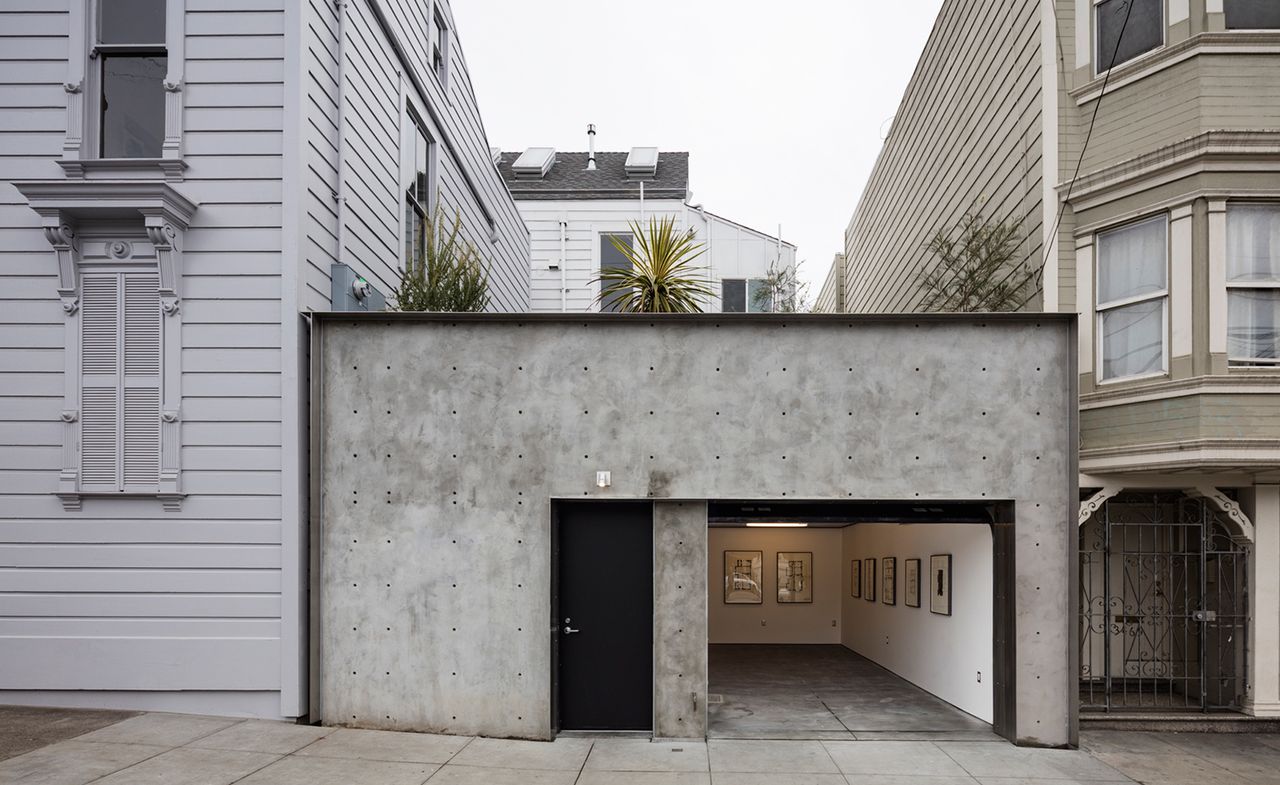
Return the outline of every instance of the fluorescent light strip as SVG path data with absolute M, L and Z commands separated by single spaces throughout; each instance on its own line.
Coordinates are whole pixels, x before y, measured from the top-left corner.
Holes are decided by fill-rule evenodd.
M 801 522 L 747 522 L 746 527 L 791 528 L 799 528 L 806 527 L 810 524 Z

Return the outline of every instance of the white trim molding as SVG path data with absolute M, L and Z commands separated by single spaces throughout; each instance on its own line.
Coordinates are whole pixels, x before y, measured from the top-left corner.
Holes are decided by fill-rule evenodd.
M 161 438 L 160 475 L 156 494 L 167 511 L 180 510 L 182 497 L 181 482 L 180 396 L 181 352 L 180 282 L 182 275 L 182 241 L 197 206 L 164 182 L 141 180 L 119 181 L 25 181 L 14 184 L 41 219 L 46 239 L 50 244 L 59 276 L 58 291 L 66 317 L 64 352 L 63 458 L 57 493 L 66 511 L 81 509 L 79 437 L 80 366 L 79 275 L 81 259 L 76 227 L 83 221 L 123 220 L 140 224 L 155 249 L 161 308 L 167 319 L 162 331 L 163 373 L 161 395 Z M 120 243 L 120 252 L 128 256 L 128 243 Z
M 1208 308 L 1209 314 L 1209 348 L 1211 354 L 1226 354 L 1228 339 L 1228 297 L 1226 281 L 1227 249 L 1227 200 L 1223 198 L 1208 199 L 1208 255 L 1209 277 Z
M 1080 451 L 1080 472 L 1089 475 L 1103 475 L 1141 472 L 1160 473 L 1191 470 L 1211 470 L 1215 472 L 1244 472 L 1255 473 L 1261 470 L 1270 470 L 1280 464 L 1280 440 L 1272 439 L 1195 439 L 1084 449 Z

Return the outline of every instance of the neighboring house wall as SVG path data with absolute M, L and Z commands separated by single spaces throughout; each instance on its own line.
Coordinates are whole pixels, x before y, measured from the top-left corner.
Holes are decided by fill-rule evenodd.
M 303 305 L 322 310 L 328 306 L 330 265 L 336 261 L 347 263 L 388 295 L 396 288 L 405 260 L 404 158 L 410 154 L 402 146 L 410 112 L 415 113 L 431 143 L 431 179 L 426 196 L 443 209 L 447 231 L 460 214 L 462 239 L 475 246 L 490 268 L 490 311 L 515 312 L 529 310 L 529 235 L 492 161 L 449 4 L 386 0 L 349 2 L 339 44 L 337 11 L 332 3 L 310 3 L 306 7 L 304 64 L 309 91 L 305 124 L 308 244 L 303 271 Z M 437 14 L 446 25 L 450 56 L 446 85 L 433 67 L 431 46 L 439 37 Z M 345 218 L 340 232 L 334 194 L 345 194 Z M 345 149 L 338 151 L 337 117 L 346 121 Z M 337 84 L 339 51 L 346 53 L 345 84 Z M 339 185 L 339 158 L 345 174 Z M 339 109 L 339 90 L 347 103 Z M 341 235 L 342 254 L 336 249 Z
M 847 266 L 845 308 L 853 312 L 910 312 L 921 303 L 920 275 L 936 266 L 937 258 L 925 248 L 940 230 L 951 234 L 966 212 L 980 209 L 989 221 L 1017 223 L 1021 233 L 1016 255 L 1034 266 L 1040 265 L 1042 216 L 1040 23 L 1038 0 L 949 0 L 945 1 L 845 235 L 844 250 Z
M 334 182 L 333 62 L 315 59 L 333 46 L 331 5 L 265 0 L 184 0 L 167 0 L 171 13 L 170 68 L 182 70 L 181 89 L 165 93 L 179 128 L 177 149 L 186 171 L 100 169 L 89 150 L 82 178 L 54 161 L 80 158 L 79 142 L 72 153 L 68 105 L 84 100 L 90 83 L 71 93 L 62 87 L 87 52 L 85 36 L 72 34 L 92 17 L 84 0 L 5 3 L 0 15 L 0 274 L 5 286 L 0 316 L 0 658 L 0 702 L 165 709 L 276 717 L 306 713 L 303 561 L 305 557 L 305 326 L 299 312 L 329 309 L 328 268 L 334 257 L 336 205 L 327 185 Z M 84 198 L 63 212 L 78 241 L 62 256 L 80 258 L 80 271 L 110 263 L 113 240 L 132 243 L 122 263 L 153 274 L 166 257 L 178 271 L 175 292 L 158 301 L 178 307 L 160 318 L 167 391 L 162 455 L 177 462 L 173 494 L 81 496 L 59 503 L 66 470 L 80 465 L 79 320 L 86 311 L 82 287 L 64 284 L 52 242 L 62 242 L 57 210 L 43 221 L 23 194 L 78 185 Z M 347 3 L 348 142 L 347 259 L 385 292 L 393 288 L 402 214 L 393 135 L 376 141 L 380 157 L 364 156 L 365 122 L 388 125 L 403 115 L 398 91 L 368 69 L 370 50 L 389 51 L 370 21 L 373 0 Z M 440 152 L 441 190 L 463 210 L 466 236 L 493 260 L 494 309 L 527 308 L 527 233 L 489 158 L 455 36 L 452 63 L 452 104 L 431 96 L 459 158 Z M 112 188 L 99 181 L 122 179 L 196 204 L 171 251 L 157 245 L 164 233 L 148 234 L 138 208 L 101 211 Z M 496 243 L 479 221 L 481 200 L 496 220 Z M 460 186 L 466 169 L 480 197 Z
M 715 296 L 704 306 L 706 311 L 720 311 L 721 279 L 764 279 L 774 264 L 780 269 L 795 267 L 795 246 L 674 199 L 645 199 L 642 215 L 639 200 L 523 200 L 516 202 L 532 236 L 532 311 L 581 311 L 600 310 L 595 300 L 601 289 L 597 278 L 600 268 L 601 236 L 612 233 L 631 233 L 633 221 L 647 227 L 650 218 L 672 217 L 678 230 L 692 229 L 704 252 L 692 262 L 706 279 Z M 565 223 L 563 248 L 560 222 Z
M 818 293 L 814 303 L 813 311 L 819 313 L 839 313 L 845 311 L 844 287 L 845 273 L 845 258 L 843 254 L 836 254 Z

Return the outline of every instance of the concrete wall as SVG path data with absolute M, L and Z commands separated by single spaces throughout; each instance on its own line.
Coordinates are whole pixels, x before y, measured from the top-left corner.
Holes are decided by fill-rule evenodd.
M 710 530 L 707 565 L 709 643 L 770 643 L 825 644 L 839 643 L 842 587 L 841 570 L 841 529 L 824 529 L 714 528 Z M 725 604 L 723 598 L 724 550 L 757 550 L 763 553 L 763 601 L 761 605 Z M 777 577 L 776 558 L 779 551 L 808 551 L 813 553 L 813 604 L 777 604 Z
M 988 722 L 993 722 L 993 553 L 990 527 L 978 524 L 935 524 L 919 525 L 861 524 L 843 529 L 843 573 L 845 577 L 842 641 L 844 645 L 952 704 Z M 952 616 L 933 614 L 929 607 L 928 577 L 931 554 L 952 554 Z M 875 602 L 849 596 L 850 560 L 875 558 L 877 566 Z M 920 608 L 906 606 L 906 560 L 921 560 Z M 896 605 L 885 605 L 882 596 L 882 558 L 896 557 Z
M 1016 736 L 1025 743 L 1067 744 L 1070 726 L 1072 628 L 1069 610 L 1075 516 L 1073 319 L 1061 316 L 927 317 L 524 315 L 415 315 L 317 316 L 313 409 L 317 417 L 314 481 L 318 599 L 318 715 L 325 723 L 539 738 L 551 736 L 550 511 L 552 498 L 1009 500 L 1016 504 L 1018 586 L 1016 640 Z M 612 471 L 612 486 L 596 487 L 597 470 Z M 687 675 L 700 665 L 687 649 Z

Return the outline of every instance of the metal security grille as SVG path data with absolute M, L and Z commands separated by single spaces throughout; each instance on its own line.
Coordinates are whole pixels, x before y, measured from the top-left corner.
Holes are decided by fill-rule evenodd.
M 1247 576 L 1248 545 L 1234 540 L 1210 501 L 1174 493 L 1125 493 L 1108 501 L 1080 530 L 1080 704 L 1083 711 L 1192 711 L 1239 710 L 1245 693 L 1245 653 L 1248 617 Z

